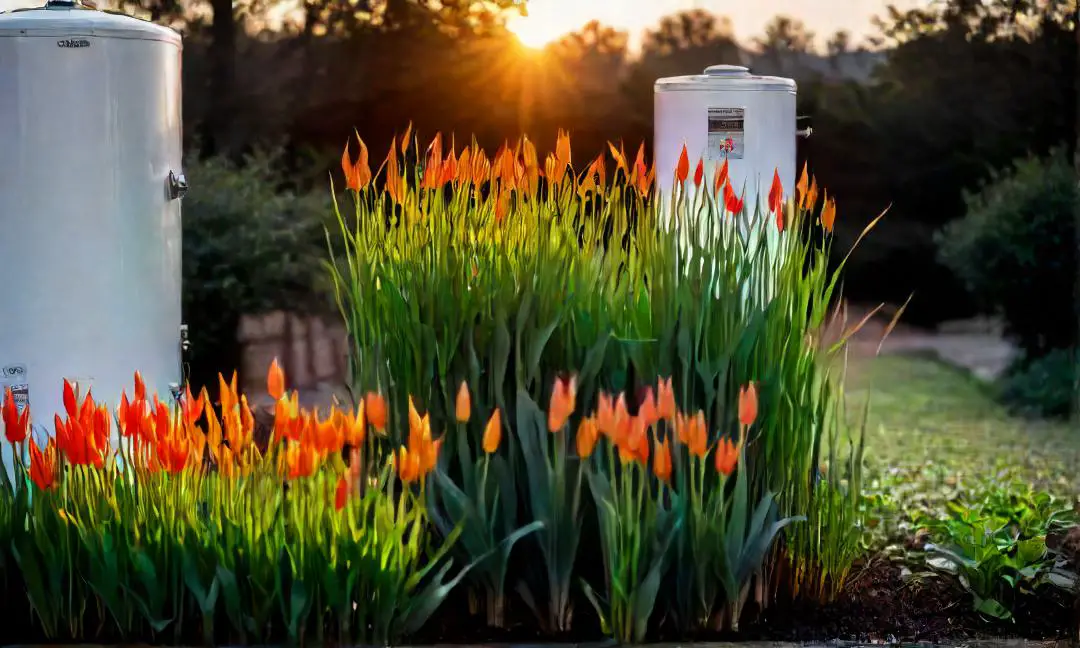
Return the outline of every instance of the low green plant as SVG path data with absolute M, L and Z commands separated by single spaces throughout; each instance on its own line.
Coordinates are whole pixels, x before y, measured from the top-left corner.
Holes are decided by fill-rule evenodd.
M 672 542 L 683 526 L 683 508 L 663 480 L 652 480 L 647 461 L 624 461 L 615 447 L 607 445 L 599 458 L 602 468 L 588 471 L 588 480 L 598 515 L 606 579 L 606 595 L 602 600 L 585 584 L 586 592 L 601 618 L 604 629 L 622 643 L 642 643 L 661 592 L 661 586 L 671 561 Z M 666 452 L 660 445 L 656 452 Z
M 1053 554 L 1047 550 L 1047 534 L 1062 530 L 1076 521 L 1071 509 L 1063 506 L 1048 494 L 1015 484 L 991 489 L 967 502 L 960 501 L 948 503 L 949 516 L 942 518 L 923 518 L 918 525 L 928 532 L 931 541 L 925 547 L 928 565 L 934 569 L 955 575 L 963 588 L 971 594 L 974 610 L 988 617 L 1009 621 L 1017 597 L 1033 592 L 1036 588 L 1048 584 L 1061 586 L 1066 581 Z
M 487 623 L 491 627 L 505 627 L 507 569 L 511 553 L 518 540 L 544 528 L 544 523 L 538 520 L 519 527 L 515 475 L 506 456 L 498 451 L 508 445 L 500 443 L 503 431 L 503 422 L 497 409 L 487 420 L 480 450 L 472 448 L 466 428 L 476 403 L 468 395 L 467 388 L 463 383 L 457 408 L 458 427 L 450 434 L 456 446 L 457 480 L 451 477 L 448 452 L 443 456 L 428 487 L 428 508 L 433 522 L 440 533 L 447 537 L 459 530 L 461 534 L 455 548 L 456 553 L 463 554 L 467 562 L 479 561 L 470 573 L 468 581 L 482 590 Z

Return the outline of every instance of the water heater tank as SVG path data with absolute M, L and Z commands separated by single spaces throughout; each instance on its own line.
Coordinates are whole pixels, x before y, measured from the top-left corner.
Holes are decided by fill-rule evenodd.
M 29 403 L 36 438 L 52 432 L 54 413 L 63 413 L 62 388 L 65 378 L 114 407 L 125 387 L 130 396 L 133 372 L 140 370 L 148 386 L 166 397 L 172 386 L 181 382 L 181 245 L 180 200 L 187 187 L 181 168 L 181 37 L 173 30 L 130 17 L 91 9 L 75 2 L 51 0 L 45 7 L 0 13 L 0 389 L 11 388 L 19 405 Z
M 690 160 L 690 182 L 698 159 L 705 160 L 705 177 L 711 180 L 716 165 L 728 160 L 730 181 L 736 192 L 745 190 L 746 207 L 752 211 L 758 195 L 764 200 L 772 182 L 774 171 L 778 170 L 787 196 L 793 192 L 796 170 L 796 84 L 792 79 L 752 75 L 745 66 L 715 65 L 706 69 L 702 74 L 657 79 L 654 88 L 654 147 L 657 191 L 668 196 L 674 186 L 677 161 L 685 143 Z

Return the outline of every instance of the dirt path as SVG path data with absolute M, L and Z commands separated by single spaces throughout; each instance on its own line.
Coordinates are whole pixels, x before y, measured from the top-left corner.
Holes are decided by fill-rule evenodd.
M 999 325 L 985 320 L 944 323 L 936 329 L 925 329 L 898 324 L 881 346 L 881 354 L 932 353 L 944 361 L 968 371 L 981 380 L 992 381 L 1001 375 L 1016 354 L 1016 348 L 1005 340 Z M 874 357 L 892 315 L 884 310 L 871 318 L 850 341 L 852 351 L 856 359 Z M 849 326 L 853 326 L 869 313 L 871 309 L 851 306 L 849 310 Z

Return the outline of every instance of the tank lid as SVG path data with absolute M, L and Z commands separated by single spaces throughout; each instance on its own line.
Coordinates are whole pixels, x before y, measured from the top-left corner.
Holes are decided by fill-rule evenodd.
M 99 10 L 78 0 L 49 0 L 44 6 L 0 12 L 0 37 L 47 37 L 68 38 L 80 36 L 161 41 L 181 46 L 181 36 L 172 29 L 124 14 Z
M 753 75 L 746 66 L 721 64 L 707 67 L 703 74 L 661 78 L 656 81 L 654 88 L 656 92 L 677 91 L 741 90 L 746 91 L 770 91 L 795 92 L 797 83 L 792 79 L 781 77 Z

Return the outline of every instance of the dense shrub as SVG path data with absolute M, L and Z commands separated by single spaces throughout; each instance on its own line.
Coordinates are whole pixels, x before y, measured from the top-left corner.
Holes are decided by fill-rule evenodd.
M 1000 314 L 1005 320 L 1007 333 L 1020 347 L 1023 357 L 1008 370 L 1001 392 L 1005 401 L 1022 413 L 1044 416 L 1065 416 L 1076 401 L 1076 368 L 1077 302 L 1075 288 L 1078 268 L 1076 216 L 1080 203 L 1075 174 L 1062 150 L 1042 159 L 1031 157 L 1017 161 L 1010 169 L 994 174 L 992 180 L 975 193 L 966 194 L 967 215 L 945 228 L 938 236 L 940 258 L 963 279 L 984 309 Z
M 1057 349 L 1031 361 L 1019 361 L 1011 367 L 1002 381 L 1001 394 L 1003 400 L 1019 413 L 1042 417 L 1067 417 L 1080 399 L 1076 389 L 1080 364 L 1080 354 L 1075 350 Z
M 967 214 L 949 225 L 937 236 L 941 260 L 962 278 L 983 307 L 1004 316 L 1008 333 L 1030 358 L 1038 358 L 1055 349 L 1070 348 L 1075 342 L 1077 329 L 1074 287 L 1078 268 L 1075 213 L 1079 205 L 1076 178 L 1064 152 L 1059 150 L 1044 159 L 1028 158 L 1017 161 L 1012 168 L 997 173 L 978 192 L 966 194 Z
M 200 160 L 193 154 L 186 170 L 192 188 L 183 202 L 183 315 L 189 327 L 190 350 L 186 357 L 191 384 L 215 386 L 217 371 L 230 372 L 241 365 L 237 329 L 241 315 L 280 308 L 318 308 L 326 305 L 325 276 L 322 264 L 326 252 L 322 217 L 330 211 L 325 189 L 303 194 L 284 187 L 278 152 L 257 152 L 238 164 L 219 158 Z

